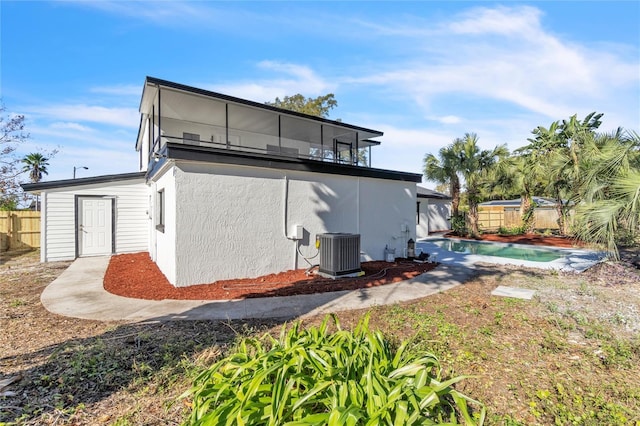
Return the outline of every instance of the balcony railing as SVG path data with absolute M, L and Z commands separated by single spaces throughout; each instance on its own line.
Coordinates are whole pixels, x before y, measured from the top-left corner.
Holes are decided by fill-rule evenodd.
M 371 167 L 371 151 L 370 146 L 356 150 L 351 143 L 335 140 L 332 146 L 311 143 L 304 141 L 297 141 L 289 139 L 279 141 L 276 136 L 252 134 L 254 140 L 259 135 L 263 146 L 255 146 L 248 144 L 242 144 L 243 138 L 239 135 L 231 135 L 227 143 L 216 141 L 213 135 L 210 140 L 201 140 L 198 134 L 185 132 L 182 137 L 178 136 L 164 135 L 154 141 L 152 152 L 157 152 L 162 149 L 167 142 L 195 146 L 223 149 L 243 152 L 274 155 L 284 157 L 304 159 L 365 167 Z M 238 142 L 233 144 L 231 139 Z

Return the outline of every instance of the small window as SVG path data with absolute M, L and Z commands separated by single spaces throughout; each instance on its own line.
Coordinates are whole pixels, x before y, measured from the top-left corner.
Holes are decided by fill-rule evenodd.
M 198 134 L 183 132 L 183 140 L 186 141 L 200 141 L 200 135 Z
M 420 224 L 420 202 L 417 202 L 417 208 L 416 212 L 417 216 L 417 224 Z
M 164 189 L 157 192 L 156 201 L 156 229 L 161 232 L 164 232 L 165 226 L 165 196 Z

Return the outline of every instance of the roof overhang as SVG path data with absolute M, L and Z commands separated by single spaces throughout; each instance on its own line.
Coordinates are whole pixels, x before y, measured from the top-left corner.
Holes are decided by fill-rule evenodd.
M 330 174 L 412 182 L 420 182 L 422 178 L 421 174 L 355 166 L 351 165 L 272 155 L 196 146 L 188 146 L 181 144 L 167 143 L 161 154 L 158 162 L 149 173 L 150 180 L 160 171 L 165 163 L 169 161 L 188 161 L 258 167 L 276 169 Z
M 146 173 L 144 172 L 134 172 L 136 173 L 114 174 L 90 177 L 43 182 L 20 184 L 24 191 L 36 194 L 52 189 L 56 189 L 91 185 L 139 179 L 145 179 Z
M 442 193 L 417 185 L 416 194 L 417 198 L 430 199 L 452 200 L 452 197 Z

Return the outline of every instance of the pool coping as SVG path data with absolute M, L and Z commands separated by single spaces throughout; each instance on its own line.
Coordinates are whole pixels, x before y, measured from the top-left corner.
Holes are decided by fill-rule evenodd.
M 446 264 L 457 264 L 472 268 L 476 263 L 483 263 L 519 266 L 579 273 L 607 259 L 606 253 L 593 250 L 574 248 L 566 248 L 551 246 L 533 245 L 487 241 L 471 241 L 475 244 L 489 244 L 508 247 L 538 250 L 551 250 L 566 253 L 566 255 L 553 261 L 541 262 L 500 257 L 494 256 L 452 252 L 439 247 L 430 241 L 448 239 L 439 235 L 420 239 L 416 243 L 416 248 L 420 248 L 425 252 L 430 254 L 430 259 Z

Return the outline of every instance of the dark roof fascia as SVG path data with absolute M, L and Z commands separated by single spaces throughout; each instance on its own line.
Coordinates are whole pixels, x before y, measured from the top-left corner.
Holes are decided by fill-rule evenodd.
M 447 200 L 452 200 L 452 197 L 440 192 L 423 187 L 418 185 L 416 189 L 416 194 L 418 198 L 438 199 Z
M 21 184 L 21 186 L 25 192 L 39 192 L 45 190 L 69 187 L 82 186 L 103 183 L 116 182 L 137 179 L 144 179 L 146 175 L 146 172 L 134 172 L 136 173 L 115 174 L 81 178 L 34 183 L 29 183 Z
M 443 194 L 441 195 L 422 194 L 418 193 L 417 193 L 417 198 L 432 199 L 451 200 L 453 198 Z
M 151 84 L 163 86 L 179 90 L 236 103 L 271 111 L 286 115 L 294 116 L 350 129 L 355 131 L 359 131 L 375 133 L 379 136 L 383 136 L 383 132 L 329 119 L 297 112 L 253 101 L 235 97 L 182 84 L 169 81 L 153 77 L 147 76 L 145 85 Z
M 520 204 L 520 200 L 493 200 L 477 204 L 480 206 L 508 206 L 506 207 L 515 206 L 519 206 Z
M 412 182 L 421 182 L 422 175 L 413 173 L 362 167 L 296 158 L 290 158 L 264 154 L 250 153 L 223 149 L 194 146 L 186 146 L 181 144 L 167 143 L 164 152 L 167 159 L 238 165 L 307 172 L 331 174 Z M 155 173 L 151 172 L 149 178 Z

